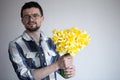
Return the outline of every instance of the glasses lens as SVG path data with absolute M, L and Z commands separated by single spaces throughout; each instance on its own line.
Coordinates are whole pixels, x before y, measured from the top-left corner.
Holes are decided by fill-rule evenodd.
M 24 14 L 23 19 L 28 20 L 31 18 L 35 20 L 36 19 L 41 16 L 38 14 L 32 14 L 30 15 L 25 15 Z

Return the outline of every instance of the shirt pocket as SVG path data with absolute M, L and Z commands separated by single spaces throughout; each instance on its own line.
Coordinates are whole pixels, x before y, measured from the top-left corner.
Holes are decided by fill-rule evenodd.
M 39 56 L 37 52 L 28 52 L 26 55 L 26 62 L 28 67 L 32 68 L 36 68 L 40 67 L 40 61 Z

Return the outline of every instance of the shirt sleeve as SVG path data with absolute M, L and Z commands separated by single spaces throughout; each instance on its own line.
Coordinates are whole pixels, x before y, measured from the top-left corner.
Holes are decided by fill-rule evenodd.
M 25 59 L 22 54 L 23 54 L 23 52 L 19 45 L 14 42 L 11 42 L 10 41 L 8 50 L 9 54 L 9 58 L 12 63 L 14 69 L 17 75 L 20 80 L 34 80 L 33 76 L 32 72 L 33 74 L 34 69 L 30 69 L 27 65 Z

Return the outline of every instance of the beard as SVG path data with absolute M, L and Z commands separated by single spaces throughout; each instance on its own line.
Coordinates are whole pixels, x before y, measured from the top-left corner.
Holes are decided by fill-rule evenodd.
M 33 32 L 37 31 L 40 27 L 36 26 L 35 28 L 26 28 L 28 31 Z
M 34 32 L 36 31 L 41 27 L 36 25 L 38 24 L 34 22 L 28 22 L 28 27 L 26 27 L 27 30 L 31 32 Z M 35 25 L 37 26 L 34 26 Z

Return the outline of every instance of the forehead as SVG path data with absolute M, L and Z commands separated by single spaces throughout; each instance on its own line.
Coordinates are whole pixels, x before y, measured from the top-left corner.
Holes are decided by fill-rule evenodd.
M 40 14 L 40 12 L 38 8 L 33 8 L 35 7 L 31 8 L 28 8 L 23 10 L 23 15 L 28 14 L 32 14 L 36 13 Z

